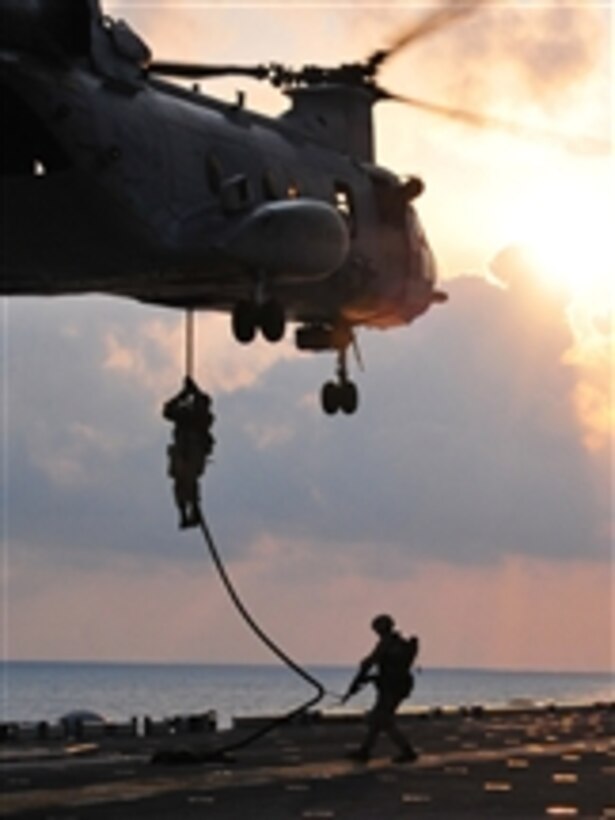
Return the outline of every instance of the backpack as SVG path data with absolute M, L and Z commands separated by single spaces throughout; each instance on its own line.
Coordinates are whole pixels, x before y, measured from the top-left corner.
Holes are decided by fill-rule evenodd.
M 404 648 L 405 652 L 404 659 L 407 665 L 409 671 L 414 664 L 419 652 L 419 641 L 418 636 L 414 635 L 404 640 Z
M 378 690 L 391 692 L 401 699 L 410 695 L 414 687 L 414 677 L 411 670 L 419 651 L 419 641 L 417 637 L 404 638 L 396 632 L 389 644 L 388 651 L 381 661 L 378 675 L 375 680 Z
M 410 672 L 418 654 L 419 648 L 419 640 L 417 636 L 412 636 L 409 638 L 405 638 L 396 633 L 388 645 L 386 656 L 382 664 L 387 669 L 387 673 L 397 677 L 404 676 Z

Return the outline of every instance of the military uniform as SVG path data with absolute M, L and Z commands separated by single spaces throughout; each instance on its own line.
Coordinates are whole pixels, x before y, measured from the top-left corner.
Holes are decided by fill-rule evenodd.
M 379 634 L 379 640 L 373 651 L 360 664 L 358 671 L 350 685 L 345 699 L 356 693 L 364 685 L 370 682 L 375 685 L 377 694 L 375 703 L 368 716 L 368 730 L 366 738 L 357 752 L 352 755 L 357 760 L 368 760 L 372 750 L 381 732 L 385 732 L 400 750 L 399 761 L 412 761 L 416 759 L 416 753 L 396 724 L 395 715 L 400 703 L 411 694 L 414 684 L 414 679 L 410 669 L 418 650 L 418 642 L 416 638 L 406 639 L 393 629 L 393 620 L 388 616 L 380 616 L 372 622 L 373 629 Z
M 210 430 L 214 420 L 211 408 L 211 398 L 197 387 L 193 380 L 187 377 L 181 392 L 164 404 L 163 416 L 174 424 L 173 441 L 167 450 L 168 456 L 168 474 L 173 479 L 175 500 L 180 513 L 180 527 L 184 528 L 198 525 L 200 520 L 198 480 L 203 473 L 215 442 Z

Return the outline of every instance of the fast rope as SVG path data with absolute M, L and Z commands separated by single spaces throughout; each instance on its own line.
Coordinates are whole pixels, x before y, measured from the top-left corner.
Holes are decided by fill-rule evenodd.
M 181 510 L 181 527 L 198 526 L 202 533 L 207 549 L 225 589 L 235 607 L 247 625 L 261 642 L 280 660 L 295 673 L 315 689 L 315 694 L 304 703 L 259 728 L 242 740 L 230 743 L 219 749 L 188 756 L 188 762 L 199 760 L 217 759 L 229 752 L 245 747 L 282 725 L 295 719 L 317 705 L 328 693 L 320 682 L 303 667 L 297 663 L 277 644 L 270 638 L 251 615 L 233 584 L 218 550 L 202 510 L 199 498 L 198 477 L 203 471 L 206 461 L 205 455 L 210 455 L 214 439 L 208 434 L 214 418 L 209 409 L 211 399 L 199 390 L 193 380 L 194 362 L 194 316 L 192 310 L 187 310 L 185 332 L 186 338 L 186 377 L 183 391 L 164 405 L 163 416 L 175 424 L 174 443 L 169 449 L 171 469 L 170 474 L 176 479 L 176 498 Z M 187 454 L 181 454 L 181 443 L 187 441 L 188 457 L 196 444 L 203 447 L 203 435 L 208 436 L 200 466 L 192 475 L 187 500 L 184 474 L 183 489 L 178 500 L 178 471 Z M 188 424 L 189 437 L 178 435 L 179 430 L 186 425 L 186 411 L 192 416 L 192 423 Z M 172 753 L 155 756 L 154 760 L 169 762 L 185 762 L 174 758 Z M 194 422 L 197 406 L 201 406 L 196 438 Z M 195 397 L 199 399 L 199 404 L 194 404 Z
M 229 576 L 202 511 L 199 506 L 198 512 L 200 528 L 210 555 L 220 578 L 232 602 L 247 625 L 261 642 L 280 660 L 296 674 L 313 687 L 316 691 L 314 695 L 302 704 L 259 728 L 245 738 L 227 745 L 216 752 L 217 755 L 224 754 L 243 748 L 254 742 L 282 725 L 292 721 L 316 706 L 328 694 L 321 682 L 295 661 L 277 644 L 273 641 L 259 625 L 248 610 L 234 586 Z

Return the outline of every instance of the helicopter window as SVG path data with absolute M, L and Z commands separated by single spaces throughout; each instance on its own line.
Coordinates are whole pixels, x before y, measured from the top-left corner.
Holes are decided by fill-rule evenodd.
M 214 154 L 210 154 L 206 159 L 205 168 L 206 176 L 209 187 L 212 193 L 217 196 L 221 195 L 223 182 L 223 169 L 220 160 Z
M 347 218 L 351 218 L 353 211 L 353 201 L 351 189 L 344 183 L 337 182 L 335 185 L 335 204 L 339 212 Z
M 271 171 L 265 171 L 262 178 L 262 191 L 264 199 L 268 201 L 273 201 L 280 198 L 280 192 L 279 187 L 273 174 Z
M 244 174 L 237 174 L 225 180 L 221 188 L 221 193 L 222 203 L 224 210 L 230 212 L 243 210 L 251 204 L 252 200 L 252 190 L 249 179 Z
M 356 218 L 354 200 L 352 189 L 348 184 L 339 181 L 335 183 L 334 193 L 335 197 L 335 205 L 340 214 L 345 218 L 353 235 L 355 233 L 356 225 Z

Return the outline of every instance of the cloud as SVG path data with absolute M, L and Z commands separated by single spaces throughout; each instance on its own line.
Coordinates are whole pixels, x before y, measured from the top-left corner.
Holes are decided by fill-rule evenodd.
M 572 406 L 574 375 L 560 360 L 572 339 L 560 304 L 553 305 L 529 282 L 520 281 L 506 293 L 476 279 L 450 284 L 451 302 L 437 313 L 395 338 L 394 334 L 364 336 L 368 371 L 361 383 L 363 402 L 357 418 L 328 420 L 301 413 L 302 434 L 263 458 L 250 449 L 245 431 L 236 433 L 233 443 L 220 441 L 220 462 L 213 471 L 208 499 L 217 518 L 224 518 L 224 499 L 234 499 L 233 479 L 226 469 L 242 456 L 243 483 L 251 489 L 241 496 L 241 523 L 229 529 L 228 540 L 242 544 L 252 532 L 270 531 L 278 537 L 311 536 L 330 543 L 330 552 L 366 550 L 372 559 L 369 568 L 374 573 L 398 571 L 396 560 L 430 555 L 461 563 L 493 560 L 506 551 L 569 558 L 581 551 L 605 558 L 609 547 L 597 534 L 608 489 L 608 459 L 591 464 L 583 448 Z M 262 388 L 273 390 L 280 379 L 296 381 L 301 362 L 281 367 Z M 281 422 L 279 410 L 270 410 L 277 424 Z M 316 360 L 305 364 L 313 374 Z
M 615 410 L 613 404 L 613 375 L 612 366 L 615 347 L 615 331 L 608 309 L 601 317 L 574 307 L 571 311 L 571 322 L 576 340 L 575 345 L 567 351 L 564 361 L 575 370 L 577 381 L 574 391 L 574 407 L 584 432 L 584 443 L 589 450 L 594 453 L 612 452 L 613 436 L 615 429 Z
M 350 555 L 328 563 L 313 543 L 282 544 L 269 541 L 241 561 L 231 562 L 228 568 L 245 604 L 270 636 L 299 662 L 352 664 L 365 655 L 373 639 L 368 625 L 375 612 L 391 611 L 403 632 L 420 634 L 422 645 L 420 663 L 425 669 L 443 666 L 570 670 L 606 670 L 610 666 L 612 593 L 609 577 L 602 564 L 581 559 L 567 563 L 507 555 L 490 567 L 464 567 L 428 560 L 392 578 L 370 578 L 358 570 Z M 52 555 L 22 547 L 10 556 L 8 648 L 11 658 L 60 658 L 64 659 L 198 661 L 207 663 L 236 661 L 271 662 L 271 657 L 246 627 L 226 597 L 207 557 L 190 566 L 174 560 L 102 557 L 98 565 L 57 563 Z
M 605 330 L 595 316 L 580 359 L 578 313 L 566 322 L 566 305 L 550 296 L 522 261 L 504 254 L 496 272 L 508 284 L 505 290 L 470 277 L 447 284 L 452 300 L 406 330 L 360 334 L 367 372 L 356 376 L 362 395 L 358 415 L 325 419 L 318 406 L 318 388 L 335 371 L 332 355 L 298 355 L 289 345 L 237 347 L 230 339 L 227 317 L 211 316 L 198 321 L 198 379 L 214 396 L 217 447 L 204 483 L 205 507 L 224 554 L 258 610 L 307 658 L 332 660 L 344 645 L 348 661 L 364 652 L 364 612 L 390 605 L 428 636 L 429 662 L 513 665 L 603 665 L 612 521 Z M 7 549 L 11 566 L 12 644 L 22 656 L 199 658 L 221 660 L 253 658 L 251 643 L 228 617 L 212 576 L 196 533 L 178 533 L 165 456 L 171 428 L 160 416 L 161 403 L 179 387 L 183 363 L 182 318 L 163 310 L 107 299 L 8 300 L 3 365 L 7 390 L 3 436 Z M 452 271 L 479 270 L 512 238 L 496 219 L 504 198 L 473 198 L 486 176 L 495 191 L 507 169 L 516 181 L 543 172 L 498 149 L 497 162 L 479 139 L 458 140 L 442 129 L 405 131 L 397 120 L 391 131 L 399 147 L 399 167 L 424 166 L 429 186 L 421 210 L 431 214 Z M 485 54 L 461 59 L 473 45 L 455 41 L 448 59 L 441 32 L 422 52 L 412 76 L 432 78 L 434 88 L 472 71 L 495 85 L 508 69 L 485 71 Z M 283 25 L 306 24 L 278 45 L 282 54 L 313 54 L 306 31 L 323 52 L 354 48 L 340 20 L 295 9 Z M 281 35 L 266 28 L 267 42 L 244 38 L 244 17 L 233 32 L 247 59 L 260 58 Z M 199 31 L 182 42 L 195 58 L 218 30 L 209 12 L 196 15 Z M 586 54 L 561 42 L 558 73 L 581 79 Z M 539 73 L 538 39 L 529 37 L 528 74 Z M 501 628 L 488 634 L 483 603 Z M 249 20 L 265 20 L 263 9 L 255 9 Z M 155 20 L 162 39 L 166 17 Z M 528 81 L 510 80 L 514 90 Z M 434 601 L 448 602 L 435 613 Z
M 607 378 L 601 376 L 597 385 L 595 380 L 583 379 L 576 385 L 574 393 L 574 402 L 576 411 L 584 430 L 584 442 L 589 451 L 595 451 L 607 449 L 612 441 L 615 424 L 615 416 L 611 399 L 611 386 Z
M 110 433 L 78 422 L 69 424 L 61 443 L 41 431 L 37 437 L 31 440 L 31 456 L 52 483 L 69 488 L 76 488 L 85 484 L 92 485 L 90 466 L 95 460 L 112 457 L 122 446 L 118 439 L 114 440 Z
M 51 301 L 33 299 L 8 301 L 4 316 L 7 347 L 3 368 L 7 390 L 3 436 L 8 482 L 2 493 L 8 500 L 13 536 L 94 553 L 100 543 L 117 552 L 166 552 L 174 524 L 174 513 L 166 471 L 166 449 L 171 430 L 160 414 L 163 401 L 178 390 L 182 379 L 182 320 L 168 312 L 108 299 L 63 299 Z M 252 390 L 276 362 L 297 356 L 288 344 L 273 347 L 263 342 L 248 351 L 232 341 L 227 318 L 207 317 L 198 322 L 199 381 L 218 397 Z M 259 420 L 252 430 L 262 446 L 281 436 L 279 430 L 268 429 L 267 420 Z M 163 497 L 165 504 L 157 505 L 154 499 Z
M 76 658 L 142 660 L 178 660 L 199 657 L 199 645 L 203 646 L 204 630 L 214 631 L 214 625 L 228 616 L 227 603 L 206 562 L 200 566 L 186 566 L 172 559 L 162 562 L 105 554 L 95 564 L 78 562 L 69 553 L 64 561 L 57 562 L 51 554 L 21 544 L 19 550 L 12 551 L 9 562 L 11 569 L 8 603 L 8 648 L 11 657 L 24 658 L 41 657 L 69 659 Z
M 492 23 L 498 28 L 490 37 L 495 41 L 507 60 L 517 71 L 522 84 L 546 103 L 563 92 L 568 93 L 573 84 L 584 81 L 599 64 L 602 56 L 608 47 L 608 35 L 605 24 L 606 16 L 600 9 L 579 3 L 574 5 L 545 7 L 532 9 L 524 13 L 517 8 L 506 14 L 498 13 Z
M 349 554 L 373 577 L 393 575 L 405 561 L 428 557 L 460 564 L 492 562 L 507 552 L 566 560 L 581 554 L 606 561 L 609 471 L 607 453 L 587 454 L 574 412 L 575 382 L 571 368 L 561 362 L 572 338 L 560 303 L 555 303 L 518 269 L 507 292 L 474 278 L 450 283 L 451 302 L 405 331 L 363 334 L 367 373 L 359 378 L 362 396 L 360 412 L 352 418 L 324 418 L 315 396 L 333 366 L 332 356 L 283 356 L 262 369 L 261 350 L 219 341 L 200 359 L 204 385 L 213 391 L 217 445 L 204 484 L 205 506 L 232 558 L 247 554 L 264 536 L 279 541 L 314 540 L 327 555 Z M 11 331 L 8 455 L 12 532 L 18 540 L 47 542 L 85 552 L 102 548 L 130 554 L 166 555 L 174 542 L 175 512 L 165 470 L 170 429 L 159 414 L 170 356 L 161 339 L 174 338 L 176 323 L 161 335 L 154 309 L 132 306 L 112 310 L 109 302 L 81 302 L 84 313 L 79 321 L 72 301 L 67 299 L 64 319 L 58 302 L 45 319 L 38 303 L 17 305 Z M 241 389 L 224 391 L 226 366 L 234 359 L 251 378 Z M 125 351 L 108 347 L 109 325 Z M 37 319 L 33 339 L 29 316 Z M 63 362 L 55 372 L 47 362 Z M 57 328 L 73 327 L 69 336 Z
M 159 399 L 177 389 L 179 375 L 185 371 L 185 330 L 183 318 L 146 320 L 106 332 L 104 369 L 135 383 Z M 253 386 L 267 370 L 283 359 L 295 359 L 296 353 L 288 342 L 273 346 L 261 340 L 254 343 L 249 360 L 241 346 L 229 344 L 231 336 L 229 317 L 196 314 L 195 319 L 195 373 L 204 389 L 219 392 L 231 392 Z
M 486 106 L 530 104 L 549 113 L 578 102 L 578 93 L 585 93 L 597 70 L 603 71 L 609 55 L 609 12 L 592 4 L 526 4 L 522 7 L 505 3 L 488 5 L 431 37 L 393 58 L 390 69 L 391 80 L 403 80 L 402 69 L 416 63 L 422 63 L 421 84 L 433 89 L 439 85 L 447 91 L 449 102 L 481 109 Z M 407 25 L 408 15 L 398 11 L 395 28 L 389 22 L 392 32 Z M 401 90 L 410 91 L 404 83 Z
M 411 110 L 392 105 L 379 111 L 379 145 L 384 163 L 410 169 L 424 176 L 428 191 L 419 204 L 445 276 L 452 277 L 472 271 L 484 275 L 497 250 L 507 245 L 533 245 L 543 269 L 535 265 L 531 275 L 538 280 L 547 276 L 568 286 L 566 309 L 572 336 L 558 355 L 572 368 L 569 399 L 582 426 L 585 447 L 604 454 L 611 445 L 613 428 L 611 386 L 612 333 L 597 327 L 604 322 L 604 305 L 612 298 L 609 231 L 601 216 L 612 211 L 609 159 L 582 153 L 592 145 L 603 150 L 611 144 L 611 42 L 610 11 L 590 3 L 512 5 L 495 3 L 400 54 L 383 69 L 384 86 L 429 101 L 475 112 L 488 126 L 502 120 L 518 126 L 518 140 L 492 126 L 474 130 L 443 119 L 416 117 Z M 376 30 L 401 30 L 411 16 L 400 10 L 389 10 L 385 25 L 376 23 Z M 356 15 L 367 22 L 374 16 L 363 10 Z
M 561 339 L 560 361 L 570 369 L 574 383 L 571 389 L 571 400 L 582 429 L 583 441 L 588 450 L 595 453 L 606 452 L 611 446 L 615 424 L 611 400 L 612 384 L 612 371 L 611 366 L 614 340 L 612 323 L 603 299 L 608 297 L 608 280 L 604 275 L 596 298 L 590 293 L 589 301 L 581 288 L 576 296 L 568 297 L 565 286 L 557 287 L 543 277 L 543 272 L 533 259 L 533 255 L 520 247 L 510 246 L 499 254 L 492 263 L 493 271 L 505 280 L 512 275 L 518 279 L 525 279 L 528 286 L 538 292 L 550 292 L 550 298 L 557 307 L 556 321 L 560 321 L 563 314 L 569 331 L 569 339 Z M 544 299 L 537 302 L 544 308 Z

